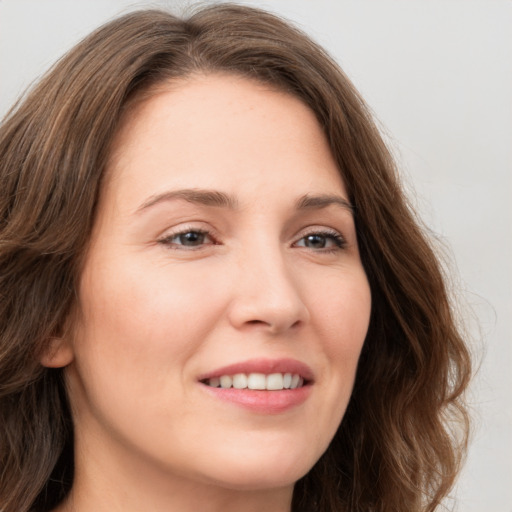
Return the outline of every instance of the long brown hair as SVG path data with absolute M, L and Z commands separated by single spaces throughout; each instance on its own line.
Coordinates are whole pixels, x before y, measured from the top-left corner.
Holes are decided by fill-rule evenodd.
M 185 20 L 159 10 L 138 11 L 104 25 L 69 52 L 4 120 L 0 129 L 0 509 L 4 512 L 46 511 L 56 506 L 71 489 L 73 477 L 73 429 L 61 370 L 44 368 L 38 361 L 54 337 L 64 335 L 75 301 L 81 261 L 87 247 L 110 145 L 124 111 L 158 84 L 200 72 L 222 72 L 245 76 L 297 96 L 314 111 L 323 128 L 353 204 L 361 255 L 372 291 L 372 315 L 350 404 L 332 443 L 316 465 L 295 486 L 292 511 L 397 512 L 434 511 L 448 493 L 457 474 L 467 438 L 468 419 L 462 398 L 470 376 L 470 359 L 453 314 L 440 265 L 404 197 L 392 159 L 365 105 L 347 78 L 325 52 L 302 33 L 271 14 L 253 8 L 222 4 L 202 9 Z

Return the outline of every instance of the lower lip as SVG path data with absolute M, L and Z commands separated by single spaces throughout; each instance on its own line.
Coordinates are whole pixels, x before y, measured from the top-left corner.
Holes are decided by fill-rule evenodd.
M 292 389 L 268 391 L 230 388 L 215 388 L 202 384 L 205 390 L 216 398 L 233 404 L 257 413 L 266 414 L 277 414 L 285 412 L 304 403 L 307 399 L 311 391 L 312 385 L 306 385 L 299 388 Z

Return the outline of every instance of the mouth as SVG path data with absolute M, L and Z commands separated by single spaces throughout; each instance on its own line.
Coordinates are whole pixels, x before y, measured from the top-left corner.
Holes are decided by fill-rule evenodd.
M 253 359 L 229 365 L 215 370 L 199 377 L 199 381 L 206 386 L 213 388 L 262 391 L 277 391 L 298 389 L 313 384 L 313 372 L 309 366 L 295 359 L 284 358 L 282 359 Z
M 312 369 L 307 365 L 294 359 L 253 359 L 229 365 L 199 376 L 199 382 L 211 397 L 234 406 L 242 408 L 261 415 L 276 415 L 293 410 L 305 402 L 311 394 L 314 382 L 314 375 Z
M 201 382 L 209 387 L 227 389 L 233 388 L 240 389 L 275 391 L 300 388 L 310 383 L 306 380 L 298 373 L 282 373 L 278 372 L 269 374 L 252 372 L 254 373 L 236 373 L 231 375 L 226 374 L 201 380 Z

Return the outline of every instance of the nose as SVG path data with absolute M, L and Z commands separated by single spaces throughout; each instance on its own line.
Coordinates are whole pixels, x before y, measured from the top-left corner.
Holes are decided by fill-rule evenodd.
M 242 256 L 237 266 L 233 281 L 232 295 L 228 313 L 230 322 L 236 329 L 258 328 L 270 334 L 279 334 L 300 326 L 309 320 L 309 311 L 303 298 L 298 277 L 279 250 L 267 251 L 256 251 L 251 255 Z

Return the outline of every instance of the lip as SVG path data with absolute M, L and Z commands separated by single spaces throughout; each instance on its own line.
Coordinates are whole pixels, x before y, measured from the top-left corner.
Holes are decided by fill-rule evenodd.
M 198 380 L 204 391 L 214 398 L 255 413 L 271 415 L 283 413 L 300 405 L 306 401 L 311 392 L 314 379 L 313 371 L 308 365 L 294 359 L 253 359 L 225 366 L 199 376 Z M 238 373 L 262 373 L 266 374 L 277 373 L 293 373 L 298 374 L 305 380 L 305 385 L 299 388 L 269 391 L 231 388 L 226 389 L 210 387 L 201 381 L 225 375 L 233 375 Z
M 253 359 L 228 365 L 214 370 L 199 376 L 197 380 L 201 381 L 225 375 L 233 375 L 239 373 L 262 373 L 266 374 L 279 373 L 287 373 L 298 374 L 306 381 L 310 384 L 314 381 L 314 375 L 312 369 L 306 364 L 297 360 L 289 358 L 271 359 L 262 358 L 260 359 Z

